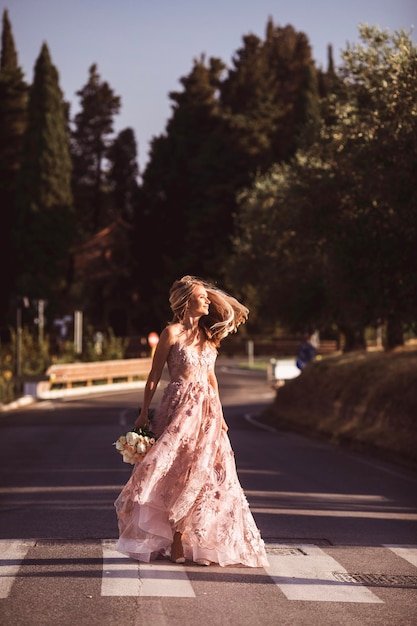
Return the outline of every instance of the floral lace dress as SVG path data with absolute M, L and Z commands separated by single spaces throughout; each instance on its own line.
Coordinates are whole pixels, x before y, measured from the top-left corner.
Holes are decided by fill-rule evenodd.
M 119 528 L 118 551 L 136 559 L 147 562 L 160 556 L 169 556 L 174 531 L 181 531 L 185 557 L 190 560 L 206 559 L 224 566 L 234 564 L 258 567 L 267 565 L 265 548 L 237 476 L 234 456 L 227 433 L 222 428 L 222 409 L 218 396 L 208 382 L 208 371 L 214 364 L 217 354 L 213 346 L 206 344 L 201 354 L 196 349 L 182 343 L 176 343 L 171 348 L 167 362 L 171 380 L 166 389 L 153 421 L 153 429 L 158 439 L 142 462 L 135 465 L 130 478 L 115 502 Z

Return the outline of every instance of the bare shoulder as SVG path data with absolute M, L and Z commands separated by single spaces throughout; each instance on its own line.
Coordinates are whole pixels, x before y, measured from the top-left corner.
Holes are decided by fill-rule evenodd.
M 177 323 L 175 324 L 171 324 L 167 325 L 161 333 L 160 339 L 170 345 L 172 345 L 176 342 L 181 331 L 181 325 Z

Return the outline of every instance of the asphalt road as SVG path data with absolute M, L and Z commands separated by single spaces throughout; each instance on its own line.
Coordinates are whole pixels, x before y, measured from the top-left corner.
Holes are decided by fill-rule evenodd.
M 238 370 L 231 361 L 219 361 L 217 370 L 224 410 L 242 484 L 268 549 L 269 568 L 217 567 L 202 568 L 189 562 L 179 566 L 163 560 L 148 565 L 138 564 L 113 551 L 118 532 L 113 504 L 132 467 L 123 463 L 111 444 L 132 425 L 142 394 L 141 390 L 126 390 L 47 401 L 0 414 L 0 625 L 15 626 L 111 626 L 194 626 L 207 623 L 212 626 L 333 625 L 415 625 L 417 621 L 417 477 L 403 469 L 289 433 L 262 429 L 255 419 L 261 408 L 272 401 L 274 393 L 267 385 L 264 374 Z

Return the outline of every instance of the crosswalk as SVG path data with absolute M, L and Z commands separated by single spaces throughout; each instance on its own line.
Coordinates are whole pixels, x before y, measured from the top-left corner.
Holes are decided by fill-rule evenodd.
M 103 541 L 103 573 L 101 591 L 102 596 L 152 596 L 177 597 L 196 597 L 184 567 L 179 566 L 168 561 L 156 561 L 152 563 L 139 563 L 125 557 L 114 549 L 114 542 Z M 163 594 L 160 593 L 163 588 Z
M 314 601 L 319 598 L 323 601 L 369 603 L 378 603 L 383 602 L 371 590 L 362 585 L 353 586 L 349 583 L 338 582 L 332 573 L 341 569 L 346 572 L 335 559 L 318 546 L 310 545 L 302 545 L 298 547 L 301 555 L 297 558 L 284 558 L 280 555 L 269 555 L 270 566 L 266 570 L 277 585 L 289 600 Z
M 340 552 L 333 546 L 322 546 L 306 543 L 295 544 L 269 543 L 267 547 L 269 567 L 256 569 L 240 567 L 240 572 L 249 571 L 252 578 L 258 576 L 262 579 L 267 575 L 286 600 L 295 601 L 382 604 L 384 601 L 379 592 L 380 587 L 396 586 L 417 589 L 417 545 L 383 545 L 372 549 L 388 551 L 388 558 L 383 561 L 394 563 L 397 570 L 382 574 L 375 569 L 376 573 L 372 574 L 372 563 L 366 558 L 366 569 L 358 567 L 352 572 L 340 557 Z M 167 560 L 160 560 L 149 563 L 139 563 L 126 557 L 115 550 L 115 540 L 100 541 L 102 559 L 97 559 L 97 567 L 101 567 L 101 596 L 110 597 L 130 596 L 188 598 L 196 597 L 192 574 L 196 566 L 191 563 L 176 565 Z M 36 540 L 0 540 L 0 598 L 7 598 L 28 554 L 37 546 Z M 210 568 L 217 580 L 221 580 L 222 573 L 231 570 L 214 566 Z
M 34 541 L 2 540 L 0 544 L 1 549 L 0 556 L 0 598 L 5 598 L 9 595 L 14 581 L 19 571 L 21 565 L 28 551 L 33 547 L 35 543 Z

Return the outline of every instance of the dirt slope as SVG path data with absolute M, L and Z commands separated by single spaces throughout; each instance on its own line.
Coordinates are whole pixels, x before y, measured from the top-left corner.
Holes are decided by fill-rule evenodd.
M 291 430 L 325 438 L 336 443 L 364 449 L 372 453 L 417 469 L 417 349 L 389 353 L 367 352 L 324 358 L 305 369 L 299 377 L 288 382 L 278 390 L 274 404 L 265 411 L 262 420 L 278 428 Z

